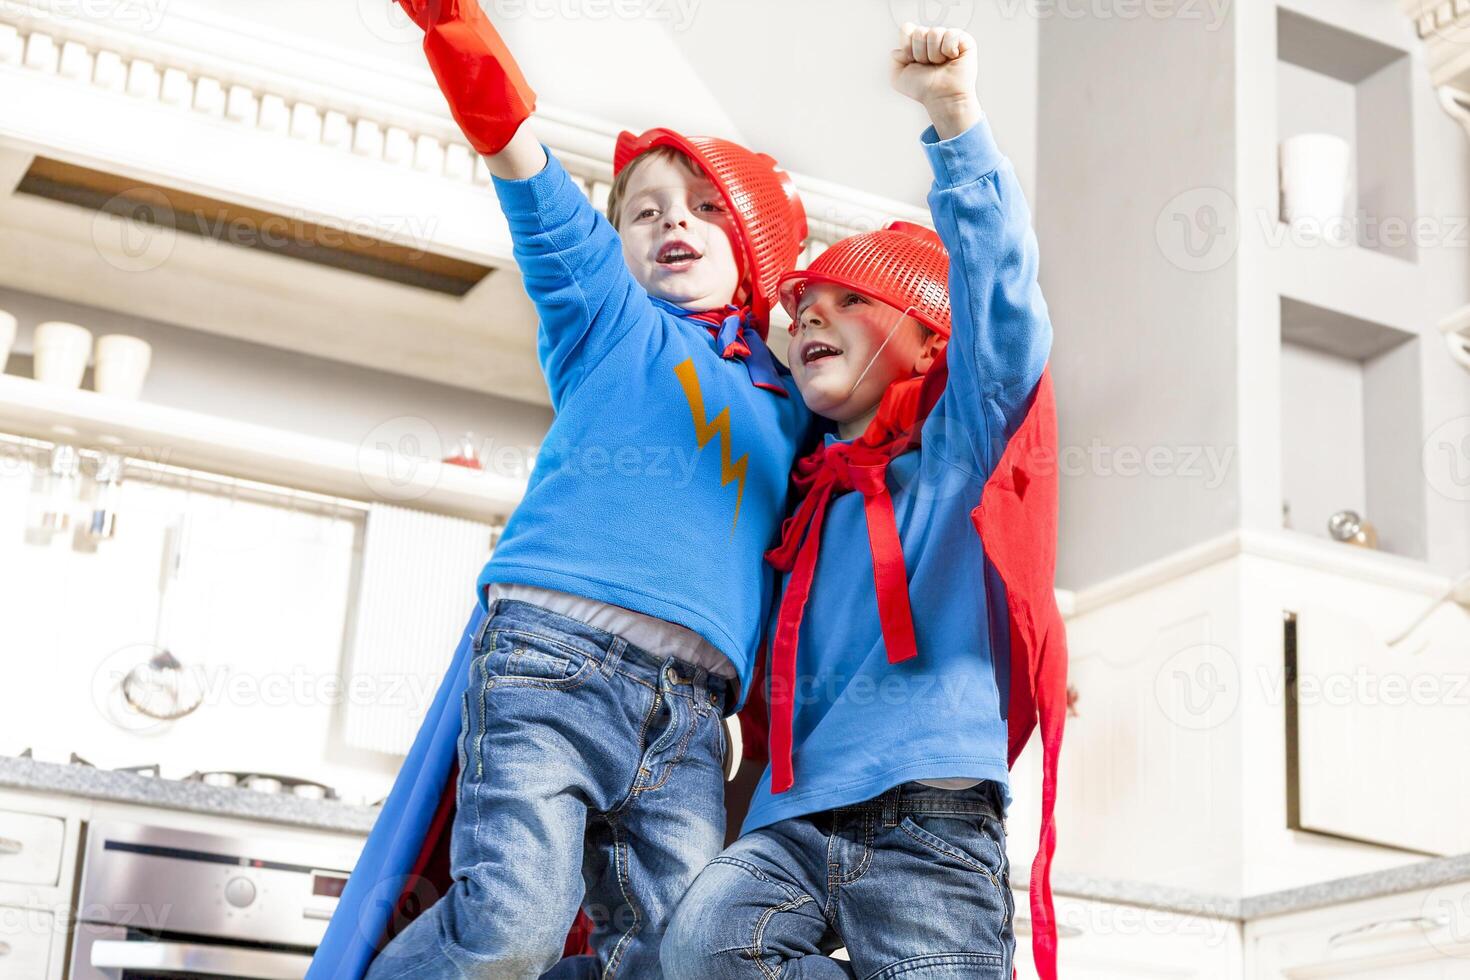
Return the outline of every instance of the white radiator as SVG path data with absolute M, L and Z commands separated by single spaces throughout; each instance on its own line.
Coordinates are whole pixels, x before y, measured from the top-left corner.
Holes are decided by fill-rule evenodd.
M 343 683 L 346 700 L 344 739 L 352 747 L 400 755 L 406 754 L 456 648 L 474 601 L 474 582 L 491 550 L 491 525 L 375 503 L 370 509 L 365 531 L 361 583 L 358 593 L 351 661 Z

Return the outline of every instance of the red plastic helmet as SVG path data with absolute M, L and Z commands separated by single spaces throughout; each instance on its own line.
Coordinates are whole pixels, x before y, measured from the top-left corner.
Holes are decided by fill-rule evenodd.
M 944 337 L 950 335 L 949 255 L 938 234 L 927 227 L 907 222 L 894 222 L 883 230 L 851 236 L 840 241 L 817 257 L 806 269 L 788 273 L 780 281 L 780 301 L 794 322 L 803 289 L 810 283 L 827 283 L 848 288 L 879 300 L 899 310 L 908 309 L 914 317 Z
M 687 137 L 665 128 L 655 128 L 638 136 L 624 131 L 617 140 L 614 157 L 614 175 L 620 173 L 633 159 L 661 145 L 678 150 L 692 158 L 719 189 L 731 213 L 737 238 L 735 252 L 744 262 L 743 270 L 751 287 L 751 306 L 760 334 L 765 337 L 780 278 L 793 268 L 808 232 L 806 212 L 790 176 L 769 156 L 755 153 L 728 140 L 699 136 Z

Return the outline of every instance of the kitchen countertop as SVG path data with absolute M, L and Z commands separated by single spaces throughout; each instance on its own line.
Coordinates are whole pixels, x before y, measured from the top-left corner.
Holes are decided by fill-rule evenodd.
M 325 800 L 309 800 L 286 794 L 268 794 L 246 789 L 213 787 L 201 783 L 142 776 L 138 774 L 10 757 L 0 757 L 0 788 L 37 792 L 247 819 L 313 829 L 367 835 L 377 817 L 378 808 Z
M 218 815 L 342 833 L 367 835 L 376 819 L 380 808 L 211 786 L 85 767 L 0 756 L 0 788 L 38 792 Z M 1055 894 L 1219 920 L 1242 922 L 1470 880 L 1470 854 L 1422 861 L 1391 869 L 1243 898 L 1232 898 L 1160 885 L 1056 872 L 1052 879 Z
M 1234 898 L 1146 883 L 1059 873 L 1053 875 L 1054 894 L 1139 907 L 1204 918 L 1245 922 L 1462 882 L 1470 882 L 1470 854 L 1416 861 L 1399 867 L 1241 898 Z

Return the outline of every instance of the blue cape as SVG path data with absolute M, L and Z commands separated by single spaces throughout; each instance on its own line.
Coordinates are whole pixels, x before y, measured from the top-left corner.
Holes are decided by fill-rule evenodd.
M 476 603 L 450 665 L 361 854 L 307 974 L 307 980 L 361 980 L 385 938 L 400 897 L 407 891 L 431 902 L 438 897 L 427 881 L 419 880 L 421 859 L 435 844 L 430 835 L 447 837 L 441 811 L 456 762 L 461 721 L 460 706 L 467 684 L 474 637 L 487 613 Z

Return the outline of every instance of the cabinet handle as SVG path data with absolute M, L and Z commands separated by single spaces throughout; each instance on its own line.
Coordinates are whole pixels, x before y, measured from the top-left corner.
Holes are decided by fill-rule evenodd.
M 21 853 L 23 849 L 23 843 L 18 840 L 0 837 L 0 855 L 15 855 Z
M 1427 932 L 1446 927 L 1450 924 L 1448 917 L 1415 916 L 1380 921 L 1334 934 L 1328 940 L 1328 947 L 1334 947 L 1346 943 L 1375 937 L 1387 933 L 1416 930 Z
M 1056 923 L 1058 939 L 1068 939 L 1082 937 L 1085 933 L 1080 927 L 1063 923 Z M 1027 936 L 1032 935 L 1032 920 L 1027 916 L 1016 916 L 1014 923 L 1014 930 L 1017 936 Z

